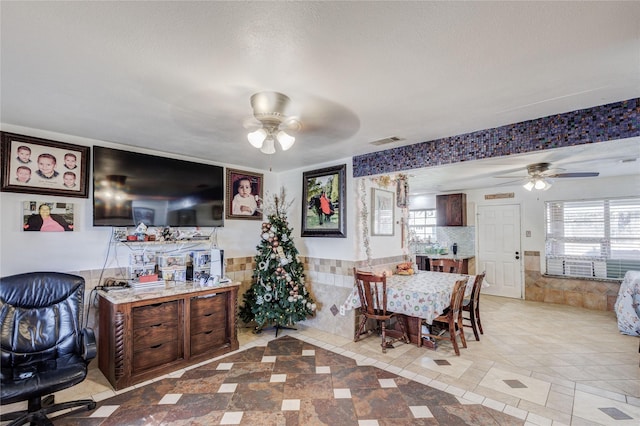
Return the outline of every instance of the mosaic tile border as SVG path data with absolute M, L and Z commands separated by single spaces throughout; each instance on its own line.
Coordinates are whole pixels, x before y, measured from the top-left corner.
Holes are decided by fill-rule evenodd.
M 474 160 L 518 154 L 561 147 L 565 147 L 640 136 L 640 97 L 623 101 L 565 113 L 445 138 L 394 148 L 353 157 L 353 177 L 359 177 Z

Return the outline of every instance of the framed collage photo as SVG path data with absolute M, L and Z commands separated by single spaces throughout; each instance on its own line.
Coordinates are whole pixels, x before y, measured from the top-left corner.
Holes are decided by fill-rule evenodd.
M 13 192 L 37 194 L 72 197 L 88 198 L 89 157 L 90 153 L 90 147 L 75 145 L 11 133 L 1 132 L 2 172 L 1 190 L 7 192 Z
M 303 194 L 302 217 L 302 237 L 327 237 L 346 238 L 346 164 L 302 173 L 303 175 Z
M 371 219 L 371 235 L 376 236 L 394 236 L 394 220 L 395 196 L 394 192 L 373 188 L 372 189 L 372 195 L 371 208 L 372 212 Z
M 226 176 L 225 211 L 225 218 L 230 219 L 263 220 L 263 174 L 231 169 L 226 169 Z

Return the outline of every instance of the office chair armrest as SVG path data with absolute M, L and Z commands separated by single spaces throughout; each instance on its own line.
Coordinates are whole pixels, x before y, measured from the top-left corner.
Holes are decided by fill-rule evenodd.
M 82 354 L 83 359 L 88 362 L 95 357 L 97 353 L 97 349 L 95 335 L 93 330 L 89 328 L 86 328 L 82 330 L 81 342 L 83 351 Z

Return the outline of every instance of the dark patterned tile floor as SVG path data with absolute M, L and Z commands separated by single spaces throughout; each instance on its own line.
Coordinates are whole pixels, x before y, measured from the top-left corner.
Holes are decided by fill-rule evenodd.
M 352 358 L 341 355 L 289 336 L 284 336 L 269 342 L 264 346 L 256 346 L 186 371 L 178 377 L 169 377 L 98 402 L 94 411 L 79 410 L 54 418 L 55 426 L 166 425 L 208 425 L 227 424 L 250 425 L 345 425 L 371 426 L 376 425 L 523 425 L 525 421 L 479 404 L 473 404 L 450 394 L 369 365 L 360 365 Z

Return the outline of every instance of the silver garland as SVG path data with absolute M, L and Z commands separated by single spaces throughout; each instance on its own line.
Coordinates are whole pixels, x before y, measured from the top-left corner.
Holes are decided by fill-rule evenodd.
M 365 248 L 365 252 L 367 260 L 367 264 L 370 270 L 372 269 L 371 249 L 370 246 L 368 224 L 368 212 L 366 200 L 366 187 L 364 179 L 360 179 L 360 190 L 361 212 L 360 216 L 361 220 L 362 235 L 363 239 L 363 244 Z

